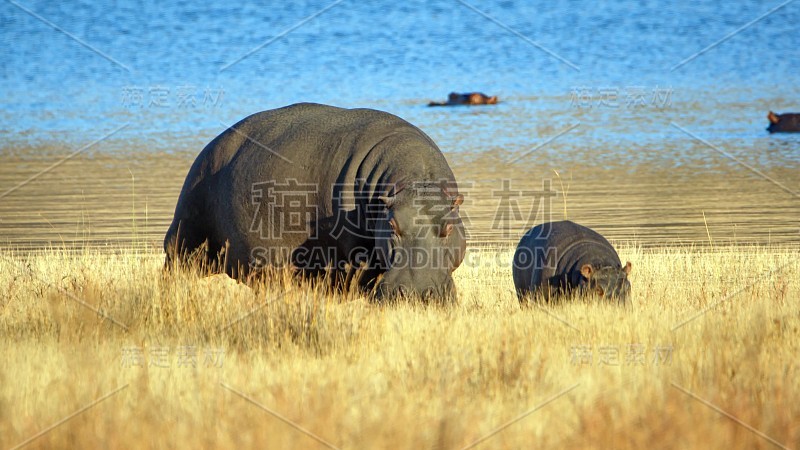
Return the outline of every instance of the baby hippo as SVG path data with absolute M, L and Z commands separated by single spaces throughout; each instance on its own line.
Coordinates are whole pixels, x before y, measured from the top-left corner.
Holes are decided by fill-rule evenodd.
M 569 221 L 560 221 L 541 224 L 529 230 L 521 239 L 516 249 L 513 262 L 513 279 L 518 297 L 521 302 L 526 295 L 542 293 L 548 301 L 573 293 L 588 296 L 596 296 L 624 304 L 629 296 L 630 286 L 628 279 L 631 269 L 631 263 L 622 266 L 617 252 L 605 238 L 593 230 Z
M 774 112 L 770 111 L 767 116 L 770 122 L 770 124 L 767 129 L 770 133 L 781 132 L 800 132 L 800 114 L 794 113 L 775 114 Z
M 427 106 L 444 106 L 467 105 L 473 105 L 496 104 L 498 100 L 497 96 L 492 96 L 490 97 L 482 93 L 477 92 L 467 93 L 460 93 L 450 92 L 447 102 L 430 102 Z

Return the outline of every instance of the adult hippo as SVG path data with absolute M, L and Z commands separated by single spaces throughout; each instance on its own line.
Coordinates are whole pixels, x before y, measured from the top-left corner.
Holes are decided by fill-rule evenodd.
M 623 267 L 615 250 L 605 238 L 593 230 L 570 221 L 561 221 L 541 224 L 529 230 L 521 239 L 515 252 L 513 263 L 513 279 L 520 302 L 526 295 L 541 293 L 548 299 L 558 297 L 571 292 L 587 295 L 595 294 L 606 299 L 614 299 L 622 303 L 626 302 L 630 289 L 630 284 L 627 278 L 631 269 L 630 261 Z
M 793 113 L 776 114 L 770 110 L 767 117 L 770 123 L 767 129 L 770 133 L 783 132 L 800 132 L 800 114 Z
M 356 278 L 360 287 L 373 291 L 377 297 L 394 297 L 400 294 L 450 298 L 455 294 L 451 274 L 463 259 L 466 246 L 464 227 L 458 209 L 463 200 L 450 167 L 436 144 L 420 129 L 389 113 L 367 109 L 345 109 L 317 104 L 302 103 L 251 115 L 229 128 L 208 144 L 196 159 L 185 180 L 170 228 L 165 236 L 166 267 L 198 257 L 213 272 L 225 272 L 235 279 L 252 279 L 267 267 L 287 266 L 305 276 L 327 276 L 335 283 Z
M 497 96 L 491 96 L 491 97 L 479 92 L 463 93 L 450 92 L 447 102 L 430 102 L 427 106 L 445 106 L 468 105 L 475 105 L 496 104 L 498 100 Z

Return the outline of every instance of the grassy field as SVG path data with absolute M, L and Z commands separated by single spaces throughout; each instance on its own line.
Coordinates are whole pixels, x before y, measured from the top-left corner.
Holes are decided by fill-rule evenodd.
M 355 293 L 326 295 L 318 288 L 293 284 L 284 277 L 253 291 L 221 275 L 204 279 L 185 273 L 161 277 L 162 254 L 137 250 L 24 253 L 0 250 L 0 344 L 5 362 L 0 367 L 0 446 L 34 448 L 338 448 L 347 449 L 492 448 L 800 448 L 800 260 L 796 248 L 770 246 L 661 249 L 622 246 L 620 256 L 633 262 L 633 300 L 628 307 L 578 302 L 556 306 L 533 305 L 521 308 L 514 294 L 510 273 L 511 250 L 478 249 L 455 274 L 460 301 L 447 307 L 405 303 L 389 306 L 374 305 Z

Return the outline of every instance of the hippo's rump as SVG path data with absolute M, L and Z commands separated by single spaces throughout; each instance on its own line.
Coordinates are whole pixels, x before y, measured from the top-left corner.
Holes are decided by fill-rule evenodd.
M 367 109 L 345 109 L 324 105 L 303 103 L 254 114 L 235 124 L 210 142 L 196 159 L 187 176 L 177 205 L 173 222 L 165 238 L 166 254 L 191 250 L 207 239 L 210 255 L 227 246 L 228 264 L 247 265 L 255 248 L 295 248 L 330 231 L 319 227 L 336 227 L 337 219 L 355 210 L 359 202 L 370 202 L 389 191 L 394 184 L 423 180 L 455 179 L 444 157 L 431 139 L 415 126 L 389 113 Z

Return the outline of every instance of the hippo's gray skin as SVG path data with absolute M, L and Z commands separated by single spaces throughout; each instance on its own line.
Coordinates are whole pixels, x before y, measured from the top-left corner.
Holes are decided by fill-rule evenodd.
M 800 132 L 800 114 L 794 113 L 775 114 L 774 112 L 770 111 L 767 116 L 770 123 L 767 129 L 770 133 L 783 132 Z
M 516 290 L 521 302 L 526 295 L 541 293 L 549 300 L 574 292 L 584 295 L 596 294 L 605 299 L 614 299 L 624 304 L 629 295 L 630 285 L 627 277 L 631 269 L 630 261 L 623 267 L 615 250 L 606 239 L 596 232 L 588 228 L 569 221 L 560 221 L 541 224 L 529 230 L 521 239 L 515 252 L 513 264 L 513 277 Z
M 329 280 L 350 280 L 358 272 L 359 285 L 383 298 L 404 294 L 450 298 L 454 293 L 451 272 L 462 262 L 465 250 L 464 228 L 457 209 L 464 197 L 458 194 L 455 178 L 443 154 L 432 140 L 418 128 L 391 114 L 370 109 L 347 109 L 304 103 L 258 113 L 243 119 L 210 142 L 198 156 L 187 175 L 171 225 L 165 237 L 166 267 L 189 260 L 190 254 L 200 249 L 200 261 L 209 264 L 208 272 L 223 272 L 237 279 L 252 279 L 268 266 L 287 266 L 305 276 L 330 275 Z

